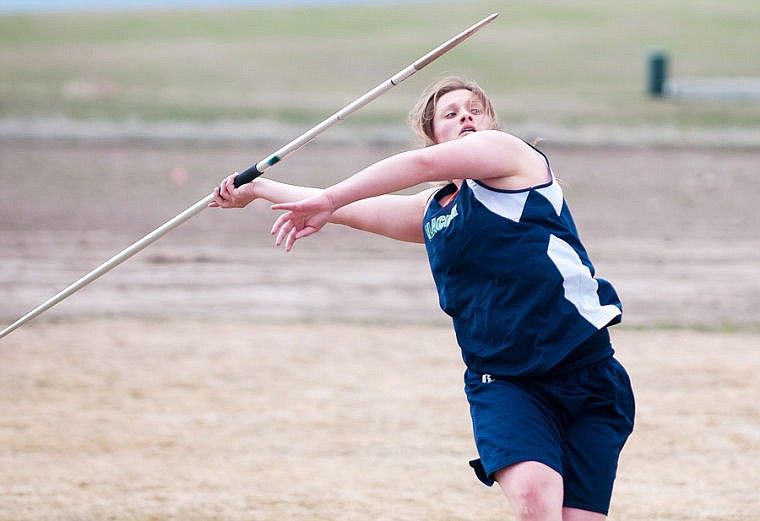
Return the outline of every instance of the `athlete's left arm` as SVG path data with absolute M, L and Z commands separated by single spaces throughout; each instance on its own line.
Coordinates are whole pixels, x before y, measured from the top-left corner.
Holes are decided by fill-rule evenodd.
M 325 194 L 335 209 L 362 199 L 392 193 L 428 182 L 445 181 L 469 178 L 497 181 L 503 179 L 523 175 L 530 161 L 535 161 L 537 155 L 527 144 L 515 137 L 500 131 L 483 130 L 446 142 L 397 154 L 377 162 L 325 190 Z
M 537 185 L 547 181 L 547 166 L 545 160 L 535 150 L 522 140 L 505 132 L 494 130 L 483 130 L 458 139 L 423 149 L 433 152 L 431 159 L 431 170 L 437 173 L 436 177 L 443 179 L 480 179 L 495 188 L 514 189 Z

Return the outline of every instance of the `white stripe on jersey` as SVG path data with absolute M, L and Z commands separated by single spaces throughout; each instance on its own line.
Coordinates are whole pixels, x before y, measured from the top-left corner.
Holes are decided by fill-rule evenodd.
M 550 235 L 547 253 L 550 258 L 562 275 L 565 298 L 575 306 L 581 316 L 598 328 L 602 328 L 621 313 L 620 309 L 614 305 L 602 306 L 597 293 L 598 283 L 592 276 L 588 267 L 583 264 L 577 253 L 570 244 L 554 235 Z

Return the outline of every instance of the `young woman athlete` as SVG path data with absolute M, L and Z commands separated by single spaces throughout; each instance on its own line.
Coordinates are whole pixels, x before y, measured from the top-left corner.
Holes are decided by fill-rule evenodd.
M 290 251 L 297 240 L 315 233 L 329 221 L 400 240 L 425 243 L 442 310 L 451 316 L 466 368 L 465 383 L 479 459 L 469 462 L 479 479 L 488 485 L 499 483 L 518 520 L 587 521 L 606 519 L 619 455 L 633 427 L 634 400 L 628 376 L 614 357 L 607 328 L 621 320 L 621 305 L 612 284 L 597 277 L 579 237 L 560 187 L 545 155 L 529 144 L 501 130 L 492 104 L 478 84 L 451 76 L 433 85 L 422 97 L 411 114 L 412 127 L 425 139 L 425 147 L 391 156 L 326 189 L 293 186 L 261 178 L 235 189 L 232 174 L 220 184 L 211 207 L 242 207 L 258 197 L 276 203 L 271 208 L 284 211 L 271 229 L 277 243 Z M 400 190 L 431 182 L 439 184 L 413 195 L 394 195 Z

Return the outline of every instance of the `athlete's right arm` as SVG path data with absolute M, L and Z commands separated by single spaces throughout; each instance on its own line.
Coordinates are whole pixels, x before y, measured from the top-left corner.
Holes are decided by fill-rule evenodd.
M 237 171 L 224 179 L 214 191 L 214 201 L 209 203 L 209 207 L 232 208 L 243 208 L 256 199 L 263 199 L 273 203 L 283 202 L 299 198 L 306 198 L 320 193 L 322 189 L 285 184 L 260 177 L 239 187 L 235 187 L 234 181 L 238 174 Z

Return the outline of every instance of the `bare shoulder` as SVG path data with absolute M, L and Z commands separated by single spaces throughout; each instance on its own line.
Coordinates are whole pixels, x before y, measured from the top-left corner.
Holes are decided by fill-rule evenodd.
M 524 140 L 516 136 L 500 130 L 483 130 L 468 136 L 471 139 L 480 140 L 485 144 L 489 146 L 496 147 L 504 153 L 517 158 L 525 158 L 532 159 L 536 154 L 536 150 Z
M 481 139 L 485 139 L 492 143 L 499 143 L 506 146 L 512 146 L 522 142 L 522 140 L 513 135 L 501 130 L 481 130 L 470 135 L 472 136 L 476 136 Z
M 502 175 L 484 177 L 480 178 L 488 185 L 500 189 L 518 190 L 542 184 L 549 180 L 551 176 L 544 158 L 539 152 L 523 140 L 511 134 L 496 130 L 485 130 L 468 137 L 480 139 L 491 148 L 505 167 Z
M 482 130 L 464 135 L 463 137 L 407 153 L 406 157 L 419 159 L 417 169 L 421 181 L 437 181 L 469 178 L 473 179 L 488 180 L 487 184 L 499 189 L 520 189 L 525 182 L 530 186 L 544 182 L 546 175 L 546 167 L 541 172 L 540 155 L 526 143 L 513 135 L 497 130 Z M 538 177 L 542 177 L 540 182 L 534 182 Z

